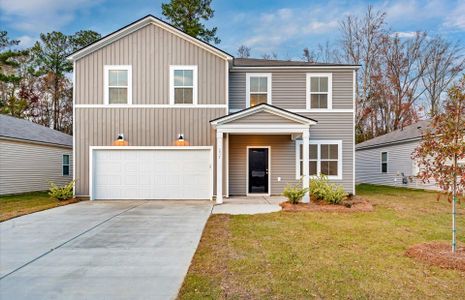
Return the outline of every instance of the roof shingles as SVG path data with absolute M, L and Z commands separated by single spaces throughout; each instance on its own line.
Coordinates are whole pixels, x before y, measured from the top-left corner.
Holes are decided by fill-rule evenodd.
M 37 142 L 58 145 L 64 146 L 72 148 L 73 144 L 73 140 L 72 136 L 32 122 L 27 120 L 16 118 L 8 115 L 0 114 L 0 137 L 12 138 L 17 139 Z

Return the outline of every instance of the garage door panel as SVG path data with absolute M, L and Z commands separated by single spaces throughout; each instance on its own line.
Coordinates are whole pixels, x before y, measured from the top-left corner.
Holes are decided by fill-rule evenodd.
M 100 149 L 94 150 L 93 175 L 93 194 L 95 199 L 209 199 L 211 195 L 211 149 L 191 149 L 110 149 Z

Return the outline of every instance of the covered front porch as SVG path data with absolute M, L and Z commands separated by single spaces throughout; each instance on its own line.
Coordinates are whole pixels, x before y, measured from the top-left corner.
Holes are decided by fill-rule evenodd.
M 304 157 L 308 157 L 309 150 L 310 126 L 315 125 L 316 121 L 282 109 L 266 104 L 262 104 L 211 121 L 212 126 L 216 129 L 216 204 L 223 204 L 228 197 L 239 196 L 243 197 L 241 201 L 246 202 L 256 197 L 267 197 L 280 195 L 286 184 L 296 182 L 296 145 L 295 140 L 302 140 L 302 153 Z M 309 181 L 309 160 L 303 160 L 302 170 L 303 188 L 308 187 Z M 309 198 L 307 193 L 302 201 L 308 202 Z

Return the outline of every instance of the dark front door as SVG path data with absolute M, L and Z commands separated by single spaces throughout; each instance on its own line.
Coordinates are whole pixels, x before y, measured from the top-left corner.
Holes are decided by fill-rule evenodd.
M 249 148 L 248 151 L 248 169 L 248 193 L 263 193 L 267 194 L 269 189 L 268 182 L 268 148 Z

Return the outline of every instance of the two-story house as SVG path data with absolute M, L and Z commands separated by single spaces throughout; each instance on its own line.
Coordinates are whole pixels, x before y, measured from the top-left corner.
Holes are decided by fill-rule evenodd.
M 159 19 L 149 15 L 72 54 L 69 58 L 74 64 L 74 172 L 76 195 L 93 199 L 214 199 L 221 204 L 224 197 L 238 195 L 247 196 L 280 194 L 287 183 L 293 183 L 302 178 L 303 186 L 308 186 L 309 177 L 319 174 L 326 174 L 332 182 L 342 185 L 347 192 L 354 193 L 354 96 L 357 65 L 325 64 L 303 62 L 236 58 L 213 46 L 190 36 Z M 113 141 L 118 138 L 126 140 L 127 146 L 114 146 Z

